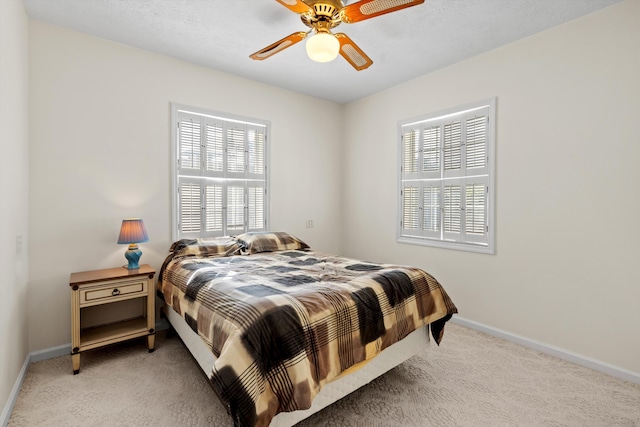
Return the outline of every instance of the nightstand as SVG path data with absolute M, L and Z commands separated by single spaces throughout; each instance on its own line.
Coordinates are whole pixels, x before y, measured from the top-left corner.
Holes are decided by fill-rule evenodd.
M 71 354 L 74 375 L 80 372 L 80 352 L 135 338 L 146 336 L 149 352 L 154 352 L 155 338 L 154 280 L 155 270 L 146 263 L 138 269 L 132 270 L 122 267 L 82 272 L 72 273 L 70 277 L 71 297 L 71 325 L 72 347 Z M 83 327 L 81 320 L 83 311 L 92 307 L 116 303 L 139 298 L 146 299 L 142 315 L 137 318 L 107 322 L 100 325 L 88 327 Z

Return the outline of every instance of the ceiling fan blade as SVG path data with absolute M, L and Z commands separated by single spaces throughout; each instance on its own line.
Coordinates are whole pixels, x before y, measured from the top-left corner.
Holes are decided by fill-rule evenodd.
M 345 33 L 339 33 L 334 35 L 338 40 L 340 44 L 340 54 L 345 59 L 358 71 L 368 68 L 373 62 Z
M 299 14 L 311 11 L 312 9 L 306 4 L 300 0 L 276 0 L 276 1 L 289 9 L 294 12 Z
M 424 0 L 361 0 L 361 1 L 346 6 L 341 10 L 342 18 L 342 22 L 351 23 L 358 22 L 409 7 L 418 5 L 424 3 Z
M 264 60 L 277 53 L 299 42 L 305 38 L 307 34 L 306 32 L 296 32 L 250 55 L 250 58 L 257 60 Z

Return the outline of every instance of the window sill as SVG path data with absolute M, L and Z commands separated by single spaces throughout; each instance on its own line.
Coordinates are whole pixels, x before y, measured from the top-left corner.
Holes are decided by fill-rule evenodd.
M 432 239 L 416 237 L 400 236 L 397 240 L 398 243 L 408 244 L 447 249 L 495 255 L 495 249 L 490 245 L 486 245 L 470 243 L 465 243 L 449 241 L 444 241 Z

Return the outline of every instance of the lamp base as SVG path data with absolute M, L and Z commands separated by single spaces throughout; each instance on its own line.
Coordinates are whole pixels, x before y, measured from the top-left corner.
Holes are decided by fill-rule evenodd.
M 131 244 L 128 249 L 125 253 L 125 257 L 128 261 L 127 265 L 122 267 L 132 270 L 139 269 L 139 260 L 142 254 L 137 245 L 135 244 Z

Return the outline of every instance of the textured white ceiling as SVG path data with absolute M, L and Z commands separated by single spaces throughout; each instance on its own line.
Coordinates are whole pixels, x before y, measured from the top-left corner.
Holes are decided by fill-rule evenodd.
M 342 24 L 334 31 L 345 33 L 366 52 L 373 61 L 371 68 L 357 72 L 341 57 L 330 63 L 316 63 L 307 58 L 303 41 L 263 61 L 249 59 L 250 54 L 294 32 L 308 30 L 297 15 L 273 0 L 22 0 L 30 18 L 44 21 L 151 51 L 167 55 L 287 89 L 340 103 L 347 103 L 395 85 L 606 7 L 621 0 L 427 0 L 423 4 L 353 24 Z

